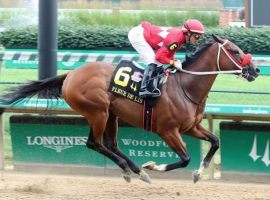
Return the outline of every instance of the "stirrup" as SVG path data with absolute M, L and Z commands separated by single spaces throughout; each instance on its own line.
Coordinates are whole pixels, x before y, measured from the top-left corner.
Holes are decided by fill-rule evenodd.
M 159 89 L 155 89 L 151 92 L 146 89 L 148 88 L 146 88 L 144 89 L 139 92 L 139 96 L 142 98 L 147 98 L 151 97 L 156 98 L 154 97 L 159 97 L 161 94 Z
M 155 88 L 152 92 L 153 96 L 151 97 L 157 97 L 161 96 L 161 93 L 159 89 L 157 88 Z

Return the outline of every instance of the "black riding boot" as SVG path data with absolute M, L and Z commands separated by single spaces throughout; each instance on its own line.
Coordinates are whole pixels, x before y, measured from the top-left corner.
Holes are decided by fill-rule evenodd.
M 148 65 L 148 66 L 145 70 L 143 78 L 141 84 L 140 93 L 139 91 L 139 96 L 142 98 L 157 97 L 161 95 L 160 90 L 158 89 L 156 84 L 153 84 L 154 81 L 153 78 L 154 77 L 157 75 L 157 70 L 159 70 L 159 69 L 156 64 L 152 63 Z

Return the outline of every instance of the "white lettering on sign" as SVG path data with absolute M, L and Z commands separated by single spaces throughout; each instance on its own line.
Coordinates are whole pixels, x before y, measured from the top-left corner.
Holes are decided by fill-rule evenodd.
M 38 64 L 38 61 L 34 61 L 24 60 L 13 60 L 12 63 L 15 64 Z
M 82 137 L 64 136 L 34 136 L 36 137 L 30 136 L 26 136 L 27 144 L 28 145 L 32 145 L 43 146 L 46 148 L 52 149 L 59 153 L 66 149 L 71 148 L 75 146 L 81 146 L 86 144 L 87 138 L 88 137 Z
M 127 146 L 139 146 L 143 147 L 147 146 L 152 147 L 168 147 L 168 145 L 163 141 L 146 140 L 137 140 L 129 139 L 125 138 L 127 139 L 121 139 L 124 145 Z
M 173 152 L 167 151 L 158 151 L 152 150 L 154 151 L 146 150 L 141 150 L 129 149 L 129 156 L 132 157 L 145 157 L 162 158 L 178 158 L 177 154 Z
M 243 109 L 243 113 L 254 114 L 268 114 L 268 111 L 267 110 L 253 109 L 249 108 L 247 109 Z
M 167 149 L 168 145 L 163 141 L 155 140 L 137 140 L 126 138 L 121 139 L 123 145 L 128 146 L 129 146 L 129 150 L 128 150 L 130 158 L 131 157 L 144 157 L 163 158 L 174 158 L 172 157 L 178 158 L 177 154 L 171 151 L 167 151 L 161 150 L 161 151 L 154 149 L 156 150 L 144 150 L 134 149 L 131 147 L 166 147 Z

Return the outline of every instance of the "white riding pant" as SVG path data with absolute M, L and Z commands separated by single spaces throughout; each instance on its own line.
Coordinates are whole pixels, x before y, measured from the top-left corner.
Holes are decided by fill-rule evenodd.
M 151 63 L 154 63 L 158 65 L 158 66 L 162 66 L 162 63 L 158 62 L 155 58 L 155 52 L 152 48 L 146 41 L 144 37 L 144 30 L 142 26 L 140 25 L 133 28 L 129 31 L 128 36 L 130 42 L 134 49 L 136 50 L 146 63 L 147 65 Z

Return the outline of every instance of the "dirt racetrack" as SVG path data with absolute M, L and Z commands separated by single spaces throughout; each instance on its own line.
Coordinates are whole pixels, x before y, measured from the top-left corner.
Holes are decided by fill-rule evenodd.
M 3 200 L 74 200 L 146 200 L 150 199 L 155 200 L 185 199 L 192 200 L 211 200 L 209 199 L 218 200 L 248 200 L 270 200 L 270 185 L 259 183 L 233 182 L 217 180 L 202 180 L 195 184 L 190 180 L 174 180 L 152 179 L 152 184 L 148 184 L 141 181 L 136 177 L 133 178 L 131 183 L 126 183 L 121 177 L 97 176 L 60 175 L 33 174 L 10 171 L 0 172 L 0 199 Z

